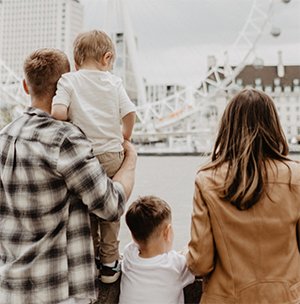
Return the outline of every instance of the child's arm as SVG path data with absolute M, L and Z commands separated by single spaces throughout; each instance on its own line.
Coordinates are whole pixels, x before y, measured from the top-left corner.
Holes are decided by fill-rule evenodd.
M 135 121 L 136 116 L 135 112 L 130 112 L 122 118 L 122 130 L 123 136 L 125 140 L 130 140 L 132 133 Z
M 53 104 L 52 107 L 51 112 L 51 116 L 58 120 L 66 121 L 68 118 L 68 109 L 66 105 L 60 104 Z

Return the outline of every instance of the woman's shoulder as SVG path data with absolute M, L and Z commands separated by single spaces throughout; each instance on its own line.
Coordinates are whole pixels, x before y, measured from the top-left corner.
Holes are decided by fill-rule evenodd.
M 269 162 L 267 166 L 268 174 L 268 178 L 270 182 L 274 181 L 279 182 L 286 183 L 284 182 L 289 181 L 293 184 L 299 184 L 300 186 L 300 162 L 299 162 L 295 160 L 289 160 L 285 161 L 277 161 Z
M 224 179 L 226 176 L 228 168 L 228 164 L 226 163 L 225 163 L 220 166 L 216 168 L 208 166 L 211 164 L 209 164 L 205 165 L 199 168 L 199 169 L 196 175 L 196 182 L 198 181 L 202 183 L 206 183 L 210 184 L 211 183 L 215 184 L 219 180 L 224 180 Z

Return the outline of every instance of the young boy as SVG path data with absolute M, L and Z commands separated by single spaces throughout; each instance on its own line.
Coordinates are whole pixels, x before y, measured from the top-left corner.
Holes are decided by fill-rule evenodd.
M 109 177 L 113 177 L 122 164 L 124 156 L 122 144 L 124 139 L 130 140 L 135 120 L 135 106 L 130 100 L 122 84 L 121 79 L 110 73 L 115 57 L 115 51 L 111 39 L 102 31 L 93 30 L 78 35 L 74 43 L 74 58 L 76 71 L 65 74 L 59 79 L 56 94 L 53 100 L 51 115 L 55 118 L 61 120 L 69 120 L 79 127 L 92 142 L 94 154 L 104 168 Z M 101 281 L 105 283 L 114 283 L 120 275 L 118 243 L 118 235 L 120 227 L 120 221 L 110 222 L 100 220 L 95 216 L 91 214 L 91 227 L 97 264 L 101 269 Z M 120 125 L 122 119 L 122 130 Z
M 122 269 L 121 286 L 119 304 L 151 303 L 184 303 L 183 288 L 194 281 L 194 277 L 189 271 L 186 266 L 186 260 L 184 256 L 172 250 L 173 238 L 173 232 L 171 222 L 171 211 L 170 207 L 166 202 L 159 198 L 154 196 L 145 196 L 138 199 L 130 206 L 126 214 L 126 222 L 131 232 L 134 241 L 125 247 L 122 264 Z

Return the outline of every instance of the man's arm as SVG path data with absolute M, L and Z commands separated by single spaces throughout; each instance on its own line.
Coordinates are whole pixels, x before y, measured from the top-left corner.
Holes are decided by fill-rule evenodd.
M 122 184 L 126 198 L 126 202 L 127 201 L 131 194 L 134 185 L 135 177 L 135 170 L 136 166 L 137 154 L 135 149 L 133 145 L 127 140 L 125 140 L 123 144 L 125 155 L 125 157 L 121 167 L 114 176 L 112 181 L 118 182 Z
M 63 141 L 60 145 L 60 150 L 57 162 L 57 170 L 67 187 L 66 194 L 69 192 L 74 194 L 81 199 L 83 203 L 87 206 L 88 210 L 101 218 L 108 220 L 117 220 L 123 213 L 125 208 L 125 204 L 132 190 L 134 182 L 134 173 L 136 161 L 136 153 L 131 143 L 125 144 L 125 155 L 124 163 L 118 172 L 114 181 L 108 178 L 104 170 L 92 153 L 91 144 L 82 133 L 73 126 L 71 129 L 66 128 L 65 137 Z
M 123 136 L 125 140 L 130 140 L 132 133 L 135 121 L 136 116 L 135 112 L 130 112 L 122 118 L 122 130 Z

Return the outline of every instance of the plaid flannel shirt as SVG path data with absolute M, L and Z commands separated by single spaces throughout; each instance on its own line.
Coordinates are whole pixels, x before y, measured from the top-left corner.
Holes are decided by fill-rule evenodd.
M 105 172 L 92 154 L 91 145 L 79 129 L 70 123 L 54 120 L 46 113 L 38 109 L 29 108 L 23 115 L 6 127 L 0 133 L 0 304 L 26 304 L 57 303 L 70 297 L 87 298 L 96 298 L 96 275 L 93 248 L 90 232 L 89 211 L 104 219 L 115 220 L 124 212 L 125 197 L 122 185 L 107 178 Z

